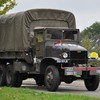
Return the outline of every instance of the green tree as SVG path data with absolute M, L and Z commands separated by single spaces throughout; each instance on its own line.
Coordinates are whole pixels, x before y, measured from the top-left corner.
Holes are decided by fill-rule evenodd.
M 86 35 L 84 39 L 83 38 L 81 45 L 82 43 L 82 46 L 86 48 L 90 53 L 92 49 L 92 45 L 91 41 L 87 35 Z
M 81 32 L 81 37 L 85 37 L 86 35 L 90 36 L 88 37 L 91 38 L 95 36 L 96 35 L 100 34 L 100 22 L 96 22 L 93 24 L 89 27 L 88 27 Z
M 15 0 L 0 0 L 0 15 L 5 14 L 16 5 L 16 4 Z
M 91 50 L 97 52 L 99 55 L 100 53 L 100 45 L 96 44 L 94 48 Z
M 82 42 L 82 46 L 83 46 L 89 50 L 89 52 L 95 51 L 96 52 L 100 54 L 100 43 L 96 43 L 96 39 L 100 39 L 100 22 L 96 22 L 94 23 L 89 27 L 85 28 L 80 34 L 80 35 Z M 93 46 L 93 47 L 92 48 L 92 46 Z

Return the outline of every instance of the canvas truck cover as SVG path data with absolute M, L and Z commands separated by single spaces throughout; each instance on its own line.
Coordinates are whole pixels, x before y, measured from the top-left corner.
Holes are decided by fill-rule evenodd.
M 33 31 L 35 27 L 63 27 L 76 28 L 75 19 L 74 15 L 72 13 L 65 11 L 49 9 L 31 9 L 33 10 L 29 10 L 24 12 L 20 12 L 15 14 L 3 15 L 0 16 L 0 52 L 2 52 L 9 51 L 7 52 L 14 51 L 24 51 L 30 48 L 31 48 L 30 37 L 30 31 Z

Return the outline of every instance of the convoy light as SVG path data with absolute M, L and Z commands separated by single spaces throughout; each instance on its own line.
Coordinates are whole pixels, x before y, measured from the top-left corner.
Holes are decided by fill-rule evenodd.
M 63 53 L 63 58 L 67 58 L 68 57 L 68 53 L 64 52 L 66 53 Z
M 91 53 L 90 54 L 90 58 L 91 58 L 94 59 L 92 58 L 97 59 L 99 57 L 98 54 L 99 53 L 93 52 Z

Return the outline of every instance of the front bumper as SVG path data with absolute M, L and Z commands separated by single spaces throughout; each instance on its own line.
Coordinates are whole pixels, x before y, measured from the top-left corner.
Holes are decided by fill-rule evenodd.
M 71 75 L 82 75 L 83 72 L 89 72 L 89 75 L 100 75 L 100 67 L 65 67 L 64 70 L 64 74 L 68 76 Z
M 100 58 L 96 59 L 90 59 L 89 57 L 88 62 L 88 64 L 94 66 L 98 66 L 96 67 L 100 66 Z

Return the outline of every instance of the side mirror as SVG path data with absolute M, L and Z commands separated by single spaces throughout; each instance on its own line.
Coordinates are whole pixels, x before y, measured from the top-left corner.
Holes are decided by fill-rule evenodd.
M 31 45 L 34 46 L 34 32 L 32 30 L 29 35 L 30 39 Z
M 34 32 L 32 30 L 29 35 L 31 38 L 34 38 Z

